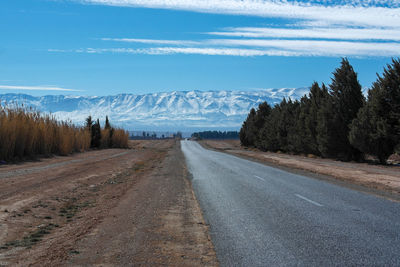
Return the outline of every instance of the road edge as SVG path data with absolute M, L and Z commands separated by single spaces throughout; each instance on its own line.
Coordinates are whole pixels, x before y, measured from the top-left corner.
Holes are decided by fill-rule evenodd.
M 340 186 L 357 191 L 364 193 L 370 194 L 386 199 L 396 202 L 400 202 L 400 194 L 397 194 L 383 190 L 369 187 L 364 185 L 353 183 L 347 180 L 343 180 L 337 177 L 319 173 L 303 169 L 291 167 L 275 163 L 265 160 L 261 160 L 257 158 L 236 153 L 229 152 L 229 150 L 220 149 L 212 147 L 203 142 L 195 141 L 200 144 L 203 148 L 218 152 L 224 153 L 244 159 L 262 164 L 270 167 L 277 168 L 284 171 L 295 174 L 305 176 L 319 180 L 328 182 L 332 184 Z

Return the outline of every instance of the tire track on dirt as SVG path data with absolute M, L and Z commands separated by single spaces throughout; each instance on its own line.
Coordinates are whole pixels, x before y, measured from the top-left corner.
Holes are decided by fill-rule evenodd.
M 15 177 L 12 173 L 18 172 L 20 174 L 18 175 L 36 174 L 49 169 L 70 165 L 74 163 L 94 164 L 126 155 L 130 153 L 130 151 L 124 152 L 108 156 L 97 159 L 98 160 L 90 161 L 90 160 L 98 158 L 97 156 L 92 156 L 82 159 L 78 159 L 55 163 L 44 166 L 40 166 L 27 169 L 14 170 L 8 172 L 8 178 Z M 47 177 L 46 179 L 32 183 L 28 183 L 17 187 L 13 190 L 9 190 L 6 192 L 0 194 L 0 201 L 14 195 L 19 194 L 27 190 L 33 190 L 41 187 L 50 183 L 55 182 L 59 180 L 65 179 L 72 176 L 75 176 L 85 171 L 84 167 L 66 170 L 53 178 Z M 68 171 L 68 175 L 64 174 Z
M 6 178 L 29 174 L 38 172 L 54 168 L 62 167 L 68 165 L 75 163 L 78 163 L 86 161 L 97 158 L 96 156 L 92 156 L 82 159 L 78 159 L 65 161 L 56 163 L 49 164 L 45 166 L 32 167 L 32 168 L 14 170 L 1 173 L 0 174 L 0 178 Z M 123 152 L 117 154 L 105 157 L 98 160 L 99 161 L 106 160 L 125 155 L 130 152 Z

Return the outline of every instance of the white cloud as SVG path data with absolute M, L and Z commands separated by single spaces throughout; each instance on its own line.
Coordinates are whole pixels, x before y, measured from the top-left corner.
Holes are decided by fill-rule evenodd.
M 101 38 L 101 40 L 106 41 L 113 41 L 120 42 L 133 43 L 152 44 L 171 45 L 190 46 L 199 44 L 199 42 L 194 41 L 174 40 L 164 40 L 144 39 L 124 38 Z
M 271 49 L 267 50 L 255 49 L 224 48 L 204 47 L 192 47 L 188 48 L 176 47 L 157 47 L 153 48 L 141 48 L 137 49 L 129 48 L 102 48 L 96 49 L 92 48 L 84 49 L 79 49 L 74 52 L 83 53 L 95 53 L 100 54 L 107 53 L 111 53 L 136 54 L 159 55 L 188 54 L 207 55 L 232 56 L 240 56 L 244 57 L 261 56 L 300 56 L 300 54 L 296 52 L 292 51 L 287 51 Z
M 294 51 L 302 55 L 325 56 L 396 56 L 400 55 L 400 43 L 390 42 L 360 42 L 338 41 L 310 40 L 282 40 L 276 39 L 272 40 L 256 39 L 215 39 L 207 41 L 211 44 L 225 46 L 241 46 L 264 47 Z
M 209 32 L 208 34 L 220 36 L 242 37 L 257 38 L 304 38 L 327 39 L 357 40 L 383 40 L 400 41 L 400 28 L 348 28 L 338 27 L 334 28 L 330 27 L 306 28 L 293 28 L 249 27 L 238 27 L 236 28 L 228 28 L 220 32 Z
M 31 90 L 50 91 L 65 91 L 76 92 L 80 92 L 83 90 L 69 89 L 59 87 L 49 86 L 16 86 L 4 85 L 0 85 L 0 89 L 3 90 Z
M 314 2 L 308 3 L 293 2 L 282 0 L 75 0 L 84 3 L 117 6 L 155 8 L 181 10 L 210 13 L 240 15 L 245 15 L 267 17 L 274 17 L 315 21 L 324 21 L 333 24 L 355 25 L 360 26 L 388 27 L 400 25 L 400 10 L 398 1 L 385 1 L 383 5 L 381 1 L 346 1 L 341 5 L 336 5 L 331 1 L 322 1 L 322 4 Z
M 372 56 L 396 56 L 400 55 L 400 44 L 391 42 L 380 43 L 378 42 L 359 42 L 337 41 L 305 40 L 271 40 L 249 39 L 213 39 L 202 42 L 203 47 L 163 47 L 141 48 L 94 48 L 78 49 L 73 52 L 80 53 L 89 53 L 93 54 L 112 53 L 160 55 L 185 54 L 231 56 L 253 57 L 256 56 L 331 56 L 335 57 L 342 56 L 357 56 L 361 57 Z
M 208 32 L 208 35 L 230 37 L 236 39 L 208 39 L 200 41 L 188 40 L 170 40 L 127 38 L 104 38 L 100 40 L 135 44 L 136 48 L 111 48 L 99 49 L 93 48 L 77 49 L 73 52 L 84 53 L 122 53 L 160 55 L 171 54 L 185 54 L 247 56 L 358 56 L 362 57 L 379 56 L 400 56 L 400 0 L 313 0 L 306 2 L 301 2 L 294 0 L 74 0 L 82 3 L 117 6 L 132 7 L 158 8 L 222 14 L 243 15 L 289 19 L 290 25 L 271 27 L 238 27 L 226 28 L 221 31 Z M 63 50 L 48 50 L 54 52 L 72 52 Z M 137 48 L 141 44 L 146 46 Z

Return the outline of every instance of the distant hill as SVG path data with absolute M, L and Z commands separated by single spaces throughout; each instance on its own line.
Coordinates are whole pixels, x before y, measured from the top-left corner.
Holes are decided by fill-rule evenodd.
M 0 102 L 23 104 L 44 112 L 53 113 L 58 119 L 69 120 L 77 124 L 82 124 L 87 116 L 91 115 L 104 121 L 105 115 L 109 116 L 114 125 L 137 130 L 145 129 L 150 130 L 190 130 L 194 131 L 207 129 L 238 130 L 252 107 L 257 107 L 259 103 L 266 101 L 272 105 L 280 102 L 283 97 L 290 97 L 296 100 L 308 92 L 308 88 L 283 88 L 279 89 L 270 89 L 251 91 L 179 91 L 139 95 L 129 94 L 121 94 L 113 96 L 76 96 L 50 95 L 38 97 L 24 94 L 0 94 Z

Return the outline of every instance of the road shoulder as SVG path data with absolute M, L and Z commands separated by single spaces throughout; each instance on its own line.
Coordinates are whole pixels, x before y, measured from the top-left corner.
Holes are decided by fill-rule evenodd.
M 80 253 L 69 259 L 69 264 L 76 265 L 100 264 L 113 265 L 134 265 L 203 266 L 218 266 L 214 248 L 208 233 L 208 227 L 205 223 L 199 206 L 195 197 L 189 180 L 185 162 L 177 141 L 163 161 L 150 175 L 138 182 L 136 186 L 127 192 L 117 207 L 113 209 L 104 221 L 100 224 L 85 238 L 78 243 L 76 249 Z
M 239 141 L 209 140 L 203 140 L 198 143 L 207 149 L 226 153 L 263 164 L 289 172 L 306 176 L 325 181 L 355 190 L 371 194 L 395 201 L 400 201 L 400 167 L 392 166 L 390 167 L 386 166 L 370 165 L 366 163 L 342 162 L 329 159 L 311 158 L 294 155 L 264 152 L 254 149 L 245 149 L 239 145 Z

